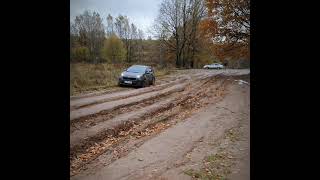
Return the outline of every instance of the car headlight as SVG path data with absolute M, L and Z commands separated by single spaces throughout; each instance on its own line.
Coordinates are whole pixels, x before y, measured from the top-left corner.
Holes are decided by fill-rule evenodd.
M 124 75 L 123 71 L 121 74 L 121 77 L 125 76 Z
M 139 80 L 142 76 L 143 75 L 137 75 L 137 77 Z

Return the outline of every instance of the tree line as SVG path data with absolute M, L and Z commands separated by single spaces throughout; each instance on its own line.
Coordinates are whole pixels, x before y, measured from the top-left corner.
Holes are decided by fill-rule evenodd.
M 126 16 L 120 15 L 115 18 L 109 14 L 106 18 L 107 22 L 106 27 L 103 23 L 103 18 L 96 12 L 92 12 L 87 10 L 82 14 L 78 15 L 71 24 L 70 28 L 70 60 L 73 62 L 81 62 L 81 61 L 94 63 L 105 62 L 109 62 L 113 63 L 125 61 L 131 63 L 142 57 L 142 41 L 144 37 L 143 31 L 137 27 L 134 23 L 130 23 L 129 18 Z
M 103 24 L 102 19 L 98 13 L 87 11 L 75 18 L 71 25 L 70 37 L 71 57 L 72 62 L 84 61 L 96 63 L 99 62 L 108 62 L 112 63 L 123 62 L 133 63 L 141 61 L 163 65 L 171 64 L 178 68 L 198 68 L 206 64 L 214 61 L 218 62 L 239 63 L 241 59 L 249 62 L 250 56 L 250 0 L 162 0 L 160 6 L 158 15 L 154 22 L 152 30 L 154 36 L 157 40 L 144 40 L 144 32 L 135 25 L 129 21 L 129 17 L 121 15 L 114 17 L 109 14 L 106 18 L 106 25 Z

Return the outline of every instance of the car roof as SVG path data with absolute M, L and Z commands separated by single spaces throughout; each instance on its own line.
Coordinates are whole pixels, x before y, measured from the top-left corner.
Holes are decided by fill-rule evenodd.
M 142 65 L 133 65 L 130 67 L 145 67 L 146 68 L 150 66 Z

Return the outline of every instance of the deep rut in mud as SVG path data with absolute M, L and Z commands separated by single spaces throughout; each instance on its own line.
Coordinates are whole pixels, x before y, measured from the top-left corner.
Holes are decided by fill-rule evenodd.
M 165 95 L 155 97 L 145 101 L 139 102 L 135 104 L 128 106 L 124 106 L 119 108 L 112 111 L 103 111 L 101 112 L 88 117 L 82 118 L 80 118 L 75 121 L 71 121 L 70 124 L 70 133 L 72 133 L 77 130 L 90 127 L 96 125 L 101 122 L 109 120 L 113 118 L 122 114 L 138 110 L 156 103 L 161 101 L 159 100 L 161 100 L 165 99 L 170 96 L 174 96 L 178 93 L 176 92 L 172 93 L 174 94 L 163 94 Z
M 93 97 L 88 96 L 90 97 L 81 98 L 74 100 L 70 102 L 70 109 L 71 111 L 85 107 L 89 106 L 106 102 L 113 101 L 139 95 L 146 93 L 162 90 L 169 87 L 175 85 L 173 84 L 177 84 L 185 82 L 188 78 L 182 76 L 173 81 L 156 86 L 152 86 L 145 88 L 140 89 L 136 89 L 129 91 L 122 91 L 114 93 L 108 94 L 100 95 Z
M 80 118 L 86 118 L 84 117 L 94 116 L 99 113 L 108 111 L 112 111 L 119 108 L 126 106 L 133 105 L 141 102 L 144 101 L 155 98 L 159 96 L 169 94 L 180 91 L 183 91 L 184 89 L 187 85 L 187 83 L 181 83 L 183 84 L 179 84 L 163 89 L 164 90 L 155 91 L 127 98 L 117 100 L 103 103 L 92 106 L 86 107 L 72 111 L 71 110 L 70 117 L 70 121 L 74 121 Z

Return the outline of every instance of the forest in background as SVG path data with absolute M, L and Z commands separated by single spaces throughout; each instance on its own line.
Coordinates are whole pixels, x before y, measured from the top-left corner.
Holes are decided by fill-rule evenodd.
M 70 49 L 71 91 L 77 90 L 80 91 L 89 87 L 107 87 L 117 85 L 113 81 L 117 80 L 118 72 L 133 64 L 140 64 L 149 65 L 160 71 L 170 69 L 201 68 L 205 65 L 217 62 L 225 64 L 229 68 L 250 68 L 250 0 L 163 0 L 160 6 L 158 15 L 151 27 L 152 39 L 150 36 L 146 37 L 144 32 L 133 23 L 130 22 L 130 18 L 124 15 L 113 16 L 109 13 L 107 17 L 102 17 L 95 11 L 85 11 L 70 22 Z M 104 18 L 107 20 L 103 23 Z

